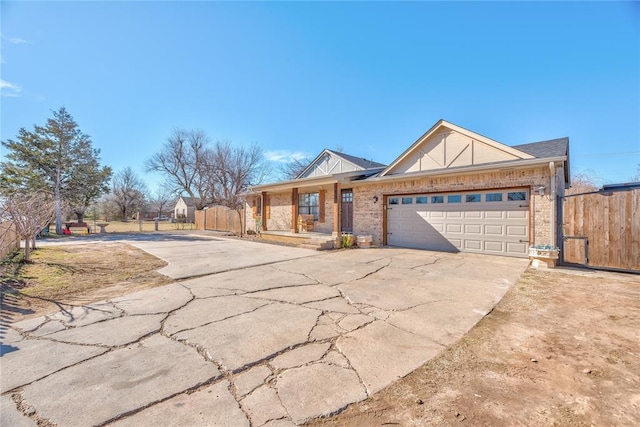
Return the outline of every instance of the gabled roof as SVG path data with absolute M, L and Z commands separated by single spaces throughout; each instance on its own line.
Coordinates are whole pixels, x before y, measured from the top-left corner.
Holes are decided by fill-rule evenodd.
M 441 119 L 435 124 L 396 159 L 381 173 L 381 176 L 388 175 L 401 163 L 406 159 L 415 154 L 420 150 L 424 142 L 444 129 L 450 130 L 476 141 L 492 149 L 518 159 L 530 159 L 535 157 L 517 148 L 508 146 L 484 136 Z
M 195 207 L 197 204 L 197 198 L 195 198 L 187 196 L 180 196 L 180 197 L 188 207 Z
M 308 166 L 297 175 L 296 179 L 303 177 L 315 166 L 321 162 L 325 155 L 329 155 L 340 159 L 352 165 L 354 170 L 363 170 L 379 168 L 384 168 L 386 165 L 370 160 L 364 158 L 351 155 L 328 149 L 324 149 Z
M 363 158 L 354 156 L 344 153 L 339 152 L 332 150 L 325 150 L 335 154 L 352 163 L 357 166 L 361 167 L 363 169 L 370 169 L 375 168 L 386 167 L 387 165 L 377 162 Z

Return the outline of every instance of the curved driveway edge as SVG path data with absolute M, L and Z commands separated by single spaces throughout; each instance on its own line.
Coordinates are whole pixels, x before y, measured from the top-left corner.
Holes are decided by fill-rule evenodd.
M 13 349 L 2 355 L 2 412 L 0 424 L 17 418 L 32 424 L 45 419 L 66 426 L 107 425 L 224 425 L 281 426 L 299 424 L 311 418 L 331 414 L 378 391 L 426 362 L 462 336 L 492 309 L 526 268 L 527 260 L 466 254 L 454 254 L 390 248 L 320 252 L 228 239 L 199 238 L 196 242 L 181 238 L 130 243 L 170 262 L 165 272 L 176 278 L 195 277 L 62 313 L 13 324 L 3 348 Z M 35 370 L 24 362 L 30 360 L 40 368 Z

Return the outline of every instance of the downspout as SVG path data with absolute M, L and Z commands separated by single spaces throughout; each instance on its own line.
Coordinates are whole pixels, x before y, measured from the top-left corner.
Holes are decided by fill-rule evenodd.
M 555 229 L 557 222 L 556 201 L 556 173 L 555 164 L 552 160 L 550 163 L 549 161 L 550 175 L 550 206 L 551 212 L 550 244 L 555 246 L 557 243 L 555 237 Z

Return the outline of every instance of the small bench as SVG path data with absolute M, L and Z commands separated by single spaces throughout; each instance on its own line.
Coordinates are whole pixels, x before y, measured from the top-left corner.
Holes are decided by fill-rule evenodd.
M 313 232 L 315 228 L 314 227 L 314 215 L 299 215 L 298 218 L 298 229 L 299 231 L 308 232 Z
M 65 223 L 66 229 L 70 232 L 68 233 L 90 234 L 90 228 L 87 224 L 83 222 L 84 223 Z

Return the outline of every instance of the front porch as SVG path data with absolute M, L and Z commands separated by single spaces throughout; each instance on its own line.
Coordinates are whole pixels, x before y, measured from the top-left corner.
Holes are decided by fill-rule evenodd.
M 340 237 L 334 237 L 332 233 L 314 232 L 301 232 L 295 233 L 291 231 L 281 230 L 267 231 L 262 231 L 260 234 L 260 239 L 266 241 L 274 242 L 306 248 L 310 249 L 321 250 L 331 249 L 340 247 Z

